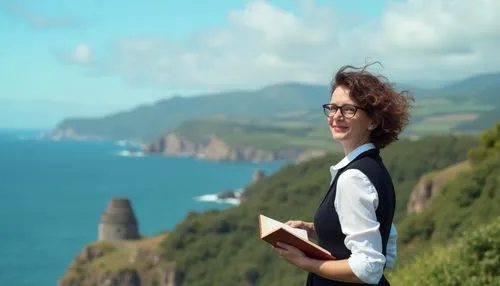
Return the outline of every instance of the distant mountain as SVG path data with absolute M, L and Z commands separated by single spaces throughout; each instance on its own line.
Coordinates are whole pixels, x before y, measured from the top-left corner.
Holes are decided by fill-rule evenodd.
M 451 93 L 459 92 L 457 93 L 467 93 L 474 92 L 488 88 L 492 86 L 497 85 L 497 87 L 500 82 L 500 72 L 496 73 L 476 75 L 454 83 L 445 86 L 441 89 Z
M 185 121 L 195 119 L 201 120 L 208 117 L 230 117 L 270 119 L 277 116 L 281 118 L 291 117 L 295 120 L 310 120 L 312 116 L 316 121 L 321 113 L 321 105 L 329 100 L 330 90 L 328 86 L 293 83 L 284 83 L 253 90 L 240 90 L 188 97 L 177 96 L 156 102 L 155 104 L 139 106 L 133 109 L 97 118 L 68 118 L 59 123 L 53 131 L 54 135 L 65 137 L 121 139 L 150 140 L 158 137 L 173 129 Z M 397 90 L 409 89 L 417 101 L 417 108 L 412 122 L 416 124 L 411 132 L 419 134 L 425 133 L 470 130 L 470 123 L 475 128 L 486 128 L 495 120 L 500 120 L 500 113 L 494 110 L 500 106 L 500 73 L 474 76 L 440 88 L 432 89 L 414 87 L 400 84 L 394 84 Z
M 320 105 L 329 101 L 329 88 L 325 86 L 308 85 L 292 83 L 286 84 L 273 85 L 261 89 L 253 90 L 228 92 L 190 97 L 182 97 L 178 96 L 160 101 L 152 105 L 143 105 L 134 109 L 98 118 L 87 119 L 73 118 L 66 119 L 59 123 L 54 131 L 55 135 L 66 136 L 80 136 L 94 138 L 129 139 L 148 139 L 153 138 L 175 127 L 186 119 L 197 119 L 212 116 L 217 116 L 262 117 L 270 117 L 280 114 L 295 113 L 299 111 L 307 111 L 314 108 L 320 111 Z

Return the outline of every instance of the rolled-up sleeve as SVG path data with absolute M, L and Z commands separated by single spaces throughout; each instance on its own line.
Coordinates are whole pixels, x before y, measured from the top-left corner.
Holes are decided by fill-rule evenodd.
M 344 243 L 351 252 L 348 262 L 353 272 L 359 279 L 368 284 L 377 284 L 383 275 L 386 258 L 382 252 L 382 242 L 381 235 L 379 230 L 380 226 L 375 213 L 378 205 L 378 195 L 376 189 L 365 174 L 358 170 L 354 169 L 349 169 L 339 176 L 337 184 L 337 192 L 335 200 L 335 208 L 338 214 L 343 232 L 346 236 Z

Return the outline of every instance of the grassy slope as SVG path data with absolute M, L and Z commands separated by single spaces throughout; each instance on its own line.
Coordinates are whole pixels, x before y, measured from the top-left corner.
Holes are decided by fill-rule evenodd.
M 500 210 L 497 206 L 500 202 L 500 122 L 497 125 L 482 134 L 480 144 L 468 152 L 468 158 L 472 167 L 469 171 L 458 168 L 459 174 L 452 181 L 445 185 L 439 194 L 432 202 L 430 206 L 421 214 L 407 216 L 400 225 L 402 249 L 405 253 L 403 260 L 407 259 L 414 252 L 431 244 L 447 243 L 449 238 L 454 236 L 463 231 L 500 215 Z M 486 156 L 477 156 L 482 153 Z
M 92 274 L 109 272 L 112 273 L 117 273 L 125 269 L 134 269 L 142 273 L 148 271 L 153 265 L 148 259 L 138 258 L 134 261 L 130 260 L 136 255 L 147 252 L 149 256 L 153 255 L 158 255 L 159 243 L 167 237 L 168 233 L 163 233 L 156 236 L 149 237 L 145 237 L 139 240 L 131 241 L 96 242 L 89 245 L 81 252 L 97 253 L 102 252 L 103 255 L 98 258 L 93 259 L 89 261 L 81 257 L 76 258 L 73 267 L 69 269 L 61 279 L 63 281 L 78 281 L 82 282 L 92 276 Z M 171 263 L 163 261 L 157 266 L 166 267 L 171 267 Z
M 417 141 L 405 140 L 403 144 L 395 144 L 382 152 L 385 163 L 393 178 L 397 194 L 395 221 L 400 222 L 403 218 L 406 212 L 406 206 L 414 186 L 417 184 L 421 176 L 431 171 L 442 169 L 452 164 L 463 161 L 467 158 L 467 150 L 477 144 L 477 138 L 468 136 L 429 136 Z
M 239 207 L 223 211 L 215 211 L 202 214 L 193 213 L 177 226 L 162 244 L 163 251 L 167 258 L 177 262 L 186 275 L 186 285 L 302 285 L 305 275 L 277 258 L 276 254 L 264 243 L 258 239 L 256 221 L 260 212 L 280 220 L 296 219 L 311 220 L 317 204 L 323 196 L 329 180 L 328 166 L 340 159 L 341 155 L 331 155 L 295 166 L 286 167 L 274 175 L 260 181 L 248 190 L 248 201 Z M 383 153 L 384 160 L 391 171 L 397 183 L 398 203 L 406 204 L 404 198 L 408 199 L 411 186 L 407 189 L 402 188 L 406 181 L 415 182 L 422 175 L 430 171 L 464 160 L 466 151 L 477 142 L 470 138 L 446 137 L 430 137 L 416 141 L 405 140 L 392 146 Z M 401 196 L 402 192 L 408 193 Z
M 460 235 L 458 241 L 446 246 L 433 246 L 408 265 L 393 273 L 390 273 L 389 278 L 394 285 L 417 285 L 440 286 L 471 285 L 479 286 L 486 285 L 500 285 L 500 217 L 496 217 L 491 223 L 471 228 L 471 230 Z

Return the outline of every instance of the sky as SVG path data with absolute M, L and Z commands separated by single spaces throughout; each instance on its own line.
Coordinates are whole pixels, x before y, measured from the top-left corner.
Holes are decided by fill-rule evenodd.
M 102 1 L 0 0 L 0 33 L 2 40 L 0 47 L 0 127 L 25 128 L 51 128 L 65 117 L 94 117 L 129 109 L 141 104 L 149 104 L 177 94 L 189 96 L 225 90 L 255 88 L 282 82 L 301 82 L 327 85 L 338 68 L 346 64 L 359 66 L 378 60 L 384 65 L 373 71 L 387 75 L 391 81 L 430 86 L 463 78 L 474 74 L 500 71 L 500 19 L 497 15 L 500 5 L 498 0 L 281 0 L 194 0 Z

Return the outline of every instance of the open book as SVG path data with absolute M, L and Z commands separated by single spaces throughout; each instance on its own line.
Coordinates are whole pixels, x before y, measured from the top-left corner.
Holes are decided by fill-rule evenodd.
M 280 242 L 294 246 L 304 252 L 307 257 L 323 260 L 331 260 L 335 259 L 330 252 L 316 244 L 308 240 L 308 236 L 306 231 L 301 229 L 291 227 L 285 224 L 261 214 L 259 216 L 260 238 L 265 241 L 274 246 L 278 246 L 275 243 Z

